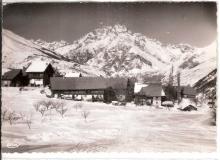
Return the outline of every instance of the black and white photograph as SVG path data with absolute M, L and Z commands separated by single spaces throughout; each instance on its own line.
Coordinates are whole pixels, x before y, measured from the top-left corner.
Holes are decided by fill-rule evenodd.
M 217 2 L 72 2 L 18 3 L 3 3 L 2 30 L 1 111 L 1 137 L 2 153 L 55 153 L 59 152 L 76 153 L 82 152 L 103 153 L 119 152 L 135 153 L 158 152 L 217 152 L 217 139 L 216 112 L 217 104 L 216 95 L 217 63 Z

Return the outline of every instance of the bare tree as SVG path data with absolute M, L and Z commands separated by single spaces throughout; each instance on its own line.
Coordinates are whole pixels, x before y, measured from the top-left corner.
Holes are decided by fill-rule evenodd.
M 86 123 L 87 121 L 87 119 L 90 114 L 90 112 L 88 111 L 84 111 L 86 110 L 82 111 L 82 113 L 81 114 L 85 121 Z
M 81 103 L 76 103 L 74 106 L 74 107 L 76 110 L 77 112 L 77 110 L 82 108 L 83 106 L 83 104 Z
M 30 112 L 30 114 L 25 116 L 24 121 L 26 125 L 27 123 L 28 128 L 31 129 L 32 119 L 32 114 Z
M 20 119 L 20 117 L 16 115 L 15 111 L 11 111 L 8 115 L 8 119 L 11 126 L 16 120 Z
M 66 104 L 62 102 L 57 102 L 57 106 L 56 110 L 63 118 L 64 115 L 67 111 L 68 110 L 65 106 Z
M 50 100 L 48 101 L 44 101 L 44 105 L 46 106 L 47 110 L 53 109 L 54 103 L 54 102 Z
M 2 118 L 3 122 L 5 120 L 7 120 L 7 116 L 8 110 L 7 108 L 3 108 L 2 111 Z

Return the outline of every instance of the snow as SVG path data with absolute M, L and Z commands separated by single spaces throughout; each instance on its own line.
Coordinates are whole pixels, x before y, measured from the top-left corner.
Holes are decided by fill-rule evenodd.
M 49 64 L 43 61 L 38 61 L 40 60 L 36 61 L 35 61 L 30 64 L 30 65 L 26 70 L 27 74 L 29 72 L 44 72 L 48 66 Z
M 186 69 L 181 71 L 181 76 L 180 74 L 181 80 L 181 85 L 185 85 L 188 84 L 192 86 L 199 80 L 206 76 L 212 71 L 217 68 L 217 63 L 216 58 L 211 58 L 213 59 L 208 59 L 204 62 L 197 66 L 191 69 Z
M 165 96 L 165 93 L 163 89 L 162 88 L 161 95 L 161 96 Z
M 50 100 L 54 101 L 58 100 L 54 98 L 50 99 L 40 92 L 41 88 L 25 88 L 28 90 L 20 92 L 18 87 L 2 87 L 2 104 L 4 108 L 6 107 L 10 108 L 18 113 L 22 112 L 28 115 L 32 114 L 32 122 L 31 129 L 28 129 L 27 125 L 21 121 L 10 126 L 8 122 L 2 122 L 2 152 L 11 150 L 6 146 L 20 146 L 14 149 L 19 152 L 60 152 L 64 151 L 69 152 L 83 151 L 92 152 L 164 152 L 212 152 L 216 151 L 216 126 L 210 126 L 207 122 L 210 116 L 209 112 L 200 110 L 192 112 L 183 112 L 179 111 L 174 108 L 169 110 L 163 107 L 160 109 L 148 106 L 137 106 L 130 104 L 123 106 L 116 106 L 99 102 L 80 102 L 69 100 L 59 100 L 66 103 L 67 111 L 63 118 L 53 109 L 52 113 L 48 112 L 42 118 L 40 113 L 35 111 L 33 104 L 40 100 Z M 86 122 L 84 120 L 81 114 L 84 110 L 90 112 Z M 76 110 L 73 106 L 78 103 L 82 103 L 83 108 Z
M 148 84 L 145 84 L 136 82 L 134 88 L 134 93 L 136 93 L 140 92 L 140 90 L 144 87 L 148 86 Z
M 179 108 L 183 109 L 184 108 L 188 106 L 188 105 L 197 106 L 196 103 L 191 100 L 187 98 L 183 98 L 180 104 L 179 103 Z
M 75 49 L 76 47 L 76 45 L 74 44 L 70 44 L 72 45 L 68 45 L 61 47 L 56 48 L 55 51 L 60 54 L 64 55 L 68 54 L 69 51 Z
M 80 74 L 82 73 L 75 73 L 69 72 L 67 73 L 66 73 L 64 77 L 80 77 Z

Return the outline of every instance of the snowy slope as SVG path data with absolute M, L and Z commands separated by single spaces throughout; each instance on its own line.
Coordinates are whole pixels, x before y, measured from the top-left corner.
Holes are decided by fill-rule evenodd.
M 22 63 L 29 60 L 29 59 L 33 59 L 41 57 L 56 59 L 61 59 L 61 57 L 57 54 L 47 49 L 37 45 L 15 34 L 10 31 L 3 29 L 2 32 L 2 66 L 3 68 L 16 67 L 14 66 L 22 67 Z
M 217 49 L 216 42 L 214 42 L 208 46 L 204 48 L 199 48 L 200 52 L 197 52 L 197 53 L 190 56 L 189 57 L 188 59 L 181 61 L 184 63 L 188 63 L 188 67 L 184 68 L 185 69 L 180 68 L 181 74 L 181 78 L 182 84 L 186 83 L 192 85 L 192 86 L 198 81 L 206 76 L 212 71 L 217 68 Z M 191 57 L 192 61 L 188 61 Z
M 216 98 L 216 84 L 217 76 L 216 72 L 217 74 L 217 69 L 215 69 L 207 75 L 201 79 L 196 83 L 195 83 L 194 87 L 198 92 L 202 92 L 203 93 L 208 97 L 212 98 Z

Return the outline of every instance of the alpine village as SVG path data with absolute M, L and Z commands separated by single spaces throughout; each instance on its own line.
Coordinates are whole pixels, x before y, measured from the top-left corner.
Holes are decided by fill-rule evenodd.
M 156 78 L 148 82 L 144 83 L 135 82 L 131 79 L 122 77 L 113 78 L 95 77 L 85 77 L 80 73 L 69 73 L 65 75 L 58 75 L 52 65 L 44 62 L 37 61 L 32 63 L 25 69 L 12 69 L 4 74 L 2 77 L 2 86 L 19 87 L 21 92 L 25 86 L 38 87 L 47 87 L 51 90 L 50 94 L 46 94 L 47 97 L 53 98 L 57 98 L 73 100 L 78 101 L 85 101 L 111 103 L 115 105 L 126 105 L 126 103 L 132 102 L 137 105 L 144 105 L 160 107 L 174 107 L 175 103 L 180 103 L 182 99 L 188 99 L 192 101 L 196 102 L 196 91 L 191 85 L 183 86 L 180 85 L 180 72 L 177 78 L 177 82 L 178 82 L 176 86 L 172 85 L 173 79 L 172 74 L 169 78 L 169 85 L 162 85 L 161 81 Z M 196 106 L 189 104 L 191 105 L 186 106 L 178 109 L 188 111 L 197 110 Z M 214 104 L 214 100 L 210 98 L 210 104 Z

